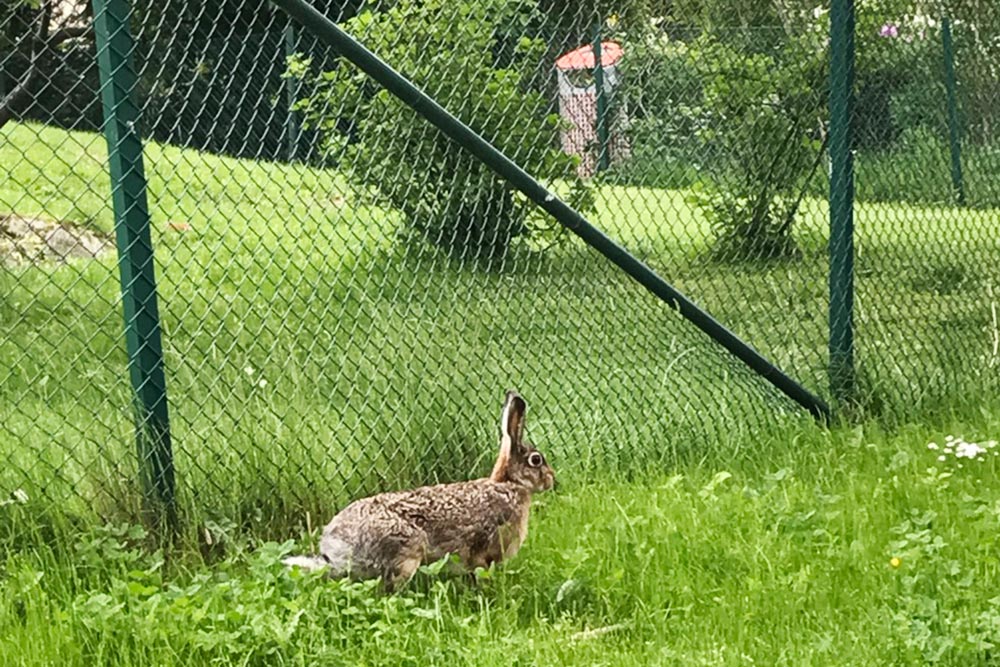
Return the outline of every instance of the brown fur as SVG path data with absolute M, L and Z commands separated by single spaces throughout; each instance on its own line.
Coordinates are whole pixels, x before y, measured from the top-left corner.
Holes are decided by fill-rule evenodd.
M 508 391 L 501 418 L 501 443 L 497 461 L 489 478 L 423 487 L 412 490 L 386 493 L 355 501 L 339 512 L 325 528 L 321 544 L 321 554 L 332 575 L 362 578 L 380 577 L 387 589 L 392 590 L 407 582 L 421 564 L 431 563 L 449 555 L 457 557 L 460 567 L 469 571 L 513 558 L 526 539 L 532 493 L 549 489 L 554 485 L 554 472 L 537 450 L 522 439 L 526 403 L 514 391 Z

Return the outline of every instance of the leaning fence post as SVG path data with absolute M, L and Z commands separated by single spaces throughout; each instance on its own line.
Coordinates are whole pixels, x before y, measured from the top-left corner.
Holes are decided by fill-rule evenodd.
M 853 229 L 854 178 L 853 173 L 853 138 L 852 127 L 855 47 L 854 43 L 855 25 L 854 0 L 832 0 L 831 8 L 830 75 L 830 154 L 831 160 L 830 197 L 829 352 L 829 376 L 831 392 L 840 402 L 853 399 L 855 388 L 853 305 L 853 264 L 854 260 Z
M 595 24 L 592 45 L 592 50 L 595 60 L 593 75 L 595 87 L 596 105 L 596 114 L 595 125 L 598 147 L 597 171 L 605 171 L 609 165 L 608 110 L 607 93 L 605 88 L 602 52 L 602 21 L 598 20 Z
M 129 0 L 93 0 L 95 32 L 104 116 L 104 131 L 108 147 L 112 196 L 130 378 L 135 398 L 136 438 L 140 481 L 148 509 L 154 512 L 154 519 L 164 514 L 169 523 L 173 523 L 175 482 L 169 428 L 163 357 L 141 140 L 138 129 L 139 109 L 135 100 L 137 77 L 133 62 L 134 45 L 129 29 Z
M 951 177 L 956 200 L 959 205 L 965 205 L 965 192 L 961 159 L 960 132 L 957 102 L 957 86 L 950 18 L 946 16 L 942 20 L 942 35 L 949 131 L 951 162 Z

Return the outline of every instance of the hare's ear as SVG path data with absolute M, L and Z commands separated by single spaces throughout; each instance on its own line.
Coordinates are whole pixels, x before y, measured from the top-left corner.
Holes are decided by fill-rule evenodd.
M 501 415 L 500 426 L 501 435 L 500 450 L 491 477 L 495 481 L 502 481 L 506 479 L 507 471 L 512 454 L 519 451 L 523 446 L 523 437 L 524 417 L 526 410 L 526 404 L 523 398 L 513 390 L 508 390 Z

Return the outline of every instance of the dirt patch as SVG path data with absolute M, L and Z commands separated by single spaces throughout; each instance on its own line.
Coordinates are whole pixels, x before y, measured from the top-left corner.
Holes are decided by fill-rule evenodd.
M 0 263 L 7 266 L 51 262 L 62 262 L 72 259 L 97 259 L 113 252 L 115 247 L 110 237 L 67 221 L 55 222 L 12 214 L 0 214 Z

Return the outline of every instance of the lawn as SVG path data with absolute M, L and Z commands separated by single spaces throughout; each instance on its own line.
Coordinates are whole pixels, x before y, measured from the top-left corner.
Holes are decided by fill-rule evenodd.
M 505 386 L 517 386 L 530 400 L 534 434 L 567 469 L 588 477 L 608 469 L 627 472 L 660 467 L 684 456 L 753 447 L 758 431 L 802 418 L 798 411 L 682 320 L 576 241 L 543 253 L 520 250 L 490 269 L 396 240 L 398 219 L 363 203 L 335 172 L 225 158 L 150 143 L 146 151 L 174 441 L 184 506 L 196 509 L 198 521 L 226 518 L 283 531 L 293 518 L 384 485 L 446 480 L 488 467 L 497 403 Z M 31 496 L 79 511 L 117 512 L 134 498 L 134 460 L 116 269 L 110 256 L 100 261 L 0 269 L 0 357 L 9 361 L 0 378 L 0 488 L 23 488 Z M 997 212 L 894 204 L 858 205 L 858 344 L 864 407 L 884 419 L 902 421 L 998 389 L 994 284 L 1000 284 L 999 239 L 986 233 Z M 820 200 L 806 200 L 795 233 L 805 257 L 796 263 L 725 266 L 705 258 L 713 231 L 681 192 L 611 185 L 601 186 L 592 219 L 791 374 L 825 395 L 826 311 L 825 207 Z M 73 222 L 108 232 L 112 225 L 102 136 L 13 123 L 0 133 L 0 158 L 9 168 L 0 180 L 0 210 Z
M 0 654 L 3 664 L 749 664 L 917 664 L 940 657 L 948 664 L 989 664 L 998 626 L 996 538 L 1000 497 L 992 448 L 983 462 L 943 454 L 947 434 L 986 444 L 1000 432 L 997 405 L 979 405 L 999 389 L 994 289 L 1000 281 L 996 211 L 881 203 L 858 204 L 858 347 L 866 420 L 826 432 L 674 314 L 575 241 L 541 253 L 520 248 L 491 268 L 397 240 L 398 219 L 363 203 L 335 172 L 230 159 L 152 144 L 145 149 L 183 530 L 179 547 L 160 553 L 136 523 L 135 459 L 114 257 L 56 265 L 0 267 L 0 494 L 0 599 Z M 382 599 L 363 586 L 321 582 L 285 572 L 276 561 L 350 498 L 373 491 L 487 473 L 492 462 L 498 402 L 509 385 L 529 399 L 528 433 L 555 464 L 562 486 L 538 502 L 529 543 L 519 559 L 470 588 L 464 582 L 423 579 L 403 596 Z M 825 207 L 808 199 L 795 229 L 803 260 L 772 265 L 723 265 L 706 259 L 713 232 L 682 192 L 607 185 L 599 189 L 593 220 L 809 387 L 825 394 L 826 304 Z M 112 229 L 101 136 L 11 123 L 0 131 L 0 211 L 72 222 L 108 233 Z
M 421 246 L 395 244 L 392 216 L 360 205 L 334 176 L 300 168 L 225 159 L 151 145 L 147 156 L 175 450 L 184 504 L 244 523 L 272 522 L 283 531 L 291 520 L 362 491 L 464 475 L 488 466 L 499 400 L 505 387 L 518 386 L 531 405 L 534 438 L 546 441 L 552 456 L 578 471 L 639 470 L 705 447 L 745 447 L 761 424 L 801 417 L 788 404 L 673 314 L 594 256 L 574 245 L 546 255 L 520 251 L 492 270 L 446 258 Z M 132 440 L 113 257 L 98 262 L 0 270 L 0 356 L 14 361 L 0 383 L 0 458 L 11 463 L 0 472 L 0 484 L 86 511 L 110 512 L 134 496 Z M 103 184 L 101 137 L 23 125 L 5 129 L 4 162 L 15 166 L 0 187 L 0 208 L 34 216 L 49 211 L 109 231 L 111 220 L 106 202 L 92 196 Z M 187 233 L 170 230 L 178 220 L 191 225 Z
M 400 596 L 382 597 L 365 585 L 323 581 L 284 570 L 277 558 L 308 543 L 265 542 L 232 526 L 213 525 L 213 549 L 186 543 L 165 555 L 149 548 L 143 529 L 126 525 L 53 529 L 36 549 L 6 552 L 0 565 L 0 653 L 4 665 L 740 665 L 993 665 L 1000 636 L 998 533 L 1000 525 L 999 451 L 993 441 L 1000 430 L 1000 410 L 970 405 L 966 415 L 887 431 L 871 425 L 827 431 L 813 424 L 760 432 L 755 449 L 648 470 L 630 480 L 611 470 L 587 482 L 574 476 L 535 503 L 529 540 L 519 556 L 504 567 L 484 573 L 475 588 L 464 580 L 419 576 Z M 27 506 L 15 502 L 0 508 L 6 519 L 33 525 Z

